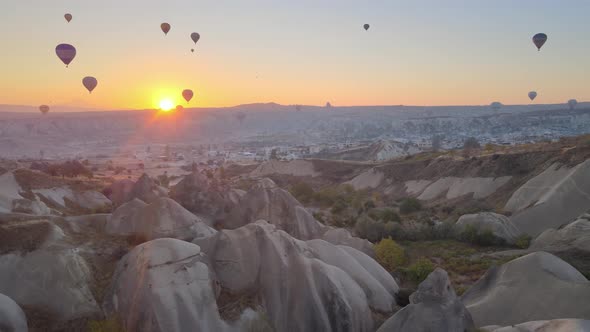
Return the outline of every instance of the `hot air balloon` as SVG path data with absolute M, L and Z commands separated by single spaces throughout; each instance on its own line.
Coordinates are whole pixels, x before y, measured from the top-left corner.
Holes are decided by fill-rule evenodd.
M 327 108 L 331 108 L 332 106 L 330 102 L 327 102 L 325 106 Z
M 67 12 L 64 16 L 64 17 L 68 23 L 72 20 L 73 16 L 72 18 L 72 14 L 68 13 Z
M 191 52 L 194 52 L 196 50 L 192 49 L 191 48 Z
M 181 111 L 185 109 L 184 108 L 182 105 L 177 105 L 176 108 L 177 111 Z
M 572 110 L 576 107 L 577 103 L 578 103 L 576 99 L 571 99 L 567 102 L 570 109 L 571 110 Z
M 166 23 L 162 23 L 161 25 L 161 29 L 165 34 L 166 36 L 168 32 L 169 32 L 171 28 L 170 24 Z
M 44 115 L 48 113 L 50 109 L 51 108 L 47 105 L 43 105 L 39 106 L 39 108 L 40 112 Z
M 535 91 L 530 91 L 528 94 L 528 96 L 532 102 L 537 96 L 537 92 Z
M 64 64 L 65 64 L 67 68 L 68 66 L 76 56 L 76 51 L 75 47 L 69 44 L 59 44 L 56 48 L 55 50 L 56 54 Z
M 193 91 L 189 89 L 185 89 L 182 93 L 182 95 L 187 102 L 188 104 L 193 97 Z
M 98 83 L 96 78 L 89 76 L 85 77 L 82 79 L 83 84 L 89 92 L 90 94 L 95 89 Z
M 191 39 L 193 40 L 195 44 L 199 41 L 200 37 L 200 34 L 196 32 L 193 32 L 191 35 Z
M 502 104 L 499 102 L 494 102 L 490 104 L 491 108 L 495 111 L 498 111 L 500 108 L 501 110 Z
M 541 48 L 544 45 L 547 40 L 547 35 L 543 33 L 539 33 L 535 35 L 532 37 L 533 42 L 538 49 L 539 52 Z
M 364 24 L 364 26 L 363 26 L 366 31 L 370 28 L 370 25 L 368 24 Z
M 301 105 L 295 105 L 296 112 L 297 110 L 298 112 L 301 111 L 302 108 Z

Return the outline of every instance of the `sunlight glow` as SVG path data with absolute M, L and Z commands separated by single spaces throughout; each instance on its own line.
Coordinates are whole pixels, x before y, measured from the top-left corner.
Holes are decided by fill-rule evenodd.
M 160 108 L 164 111 L 170 111 L 173 107 L 174 109 L 174 103 L 169 99 L 162 99 L 159 104 Z

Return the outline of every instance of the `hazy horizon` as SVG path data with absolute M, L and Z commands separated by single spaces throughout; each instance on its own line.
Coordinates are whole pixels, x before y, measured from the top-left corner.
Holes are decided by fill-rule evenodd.
M 548 1 L 496 1 L 493 5 L 459 0 L 442 3 L 432 0 L 408 3 L 377 1 L 366 4 L 336 1 L 288 3 L 259 0 L 248 4 L 195 3 L 187 0 L 163 2 L 133 0 L 122 3 L 111 0 L 93 4 L 62 0 L 48 3 L 17 2 L 0 14 L 3 38 L 8 52 L 0 68 L 5 75 L 0 79 L 0 100 L 1 104 L 30 105 L 44 104 L 103 110 L 155 109 L 163 98 L 190 108 L 230 107 L 244 104 L 274 102 L 284 105 L 323 105 L 328 101 L 337 106 L 419 105 L 424 106 L 475 106 L 497 101 L 507 104 L 528 104 L 527 91 L 536 90 L 539 94 L 534 103 L 561 104 L 572 98 L 590 101 L 590 93 L 585 87 L 585 73 L 590 72 L 590 63 L 584 60 L 589 47 L 581 42 L 590 26 L 584 15 L 590 3 L 570 0 L 567 4 Z M 78 48 L 77 56 L 67 70 L 55 55 L 55 45 L 69 42 Z M 81 86 L 81 78 L 88 75 L 98 77 L 99 85 L 91 95 Z M 538 53 L 530 39 L 536 32 L 546 32 L 550 38 Z M 195 98 L 186 104 L 179 93 L 186 88 L 194 89 Z M 173 27 L 166 37 L 160 30 L 161 22 L 169 22 Z M 202 36 L 196 46 L 190 39 L 192 31 Z M 63 16 L 70 12 L 74 19 L 67 24 Z M 367 32 L 361 26 L 366 23 L 372 25 Z

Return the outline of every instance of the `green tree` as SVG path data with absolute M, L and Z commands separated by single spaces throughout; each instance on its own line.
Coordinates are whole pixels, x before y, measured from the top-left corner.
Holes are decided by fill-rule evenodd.
M 400 213 L 404 214 L 408 214 L 419 211 L 423 208 L 422 207 L 421 203 L 418 199 L 414 198 L 405 198 L 400 205 Z
M 405 250 L 393 240 L 390 238 L 383 239 L 374 246 L 376 260 L 388 271 L 393 271 L 398 268 L 406 262 Z

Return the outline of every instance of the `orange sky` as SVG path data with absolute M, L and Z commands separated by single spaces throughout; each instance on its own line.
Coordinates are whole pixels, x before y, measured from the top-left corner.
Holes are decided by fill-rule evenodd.
M 583 42 L 590 25 L 581 13 L 590 10 L 590 3 L 572 0 L 567 9 L 558 2 L 525 0 L 517 4 L 506 0 L 495 1 L 495 7 L 487 8 L 482 3 L 454 0 L 445 3 L 423 0 L 411 4 L 379 0 L 369 3 L 327 0 L 325 4 L 307 0 L 296 3 L 258 0 L 253 5 L 207 2 L 200 4 L 185 0 L 162 1 L 144 0 L 85 2 L 70 0 L 47 2 L 17 1 L 0 14 L 0 32 L 6 51 L 0 64 L 0 103 L 33 105 L 44 104 L 116 109 L 157 108 L 161 99 L 168 98 L 179 104 L 195 107 L 230 106 L 243 103 L 268 102 L 321 105 L 328 101 L 335 105 L 446 105 L 487 104 L 496 100 L 509 104 L 528 104 L 527 94 L 531 89 L 539 92 L 538 103 L 559 103 L 571 98 L 588 101 L 587 76 L 590 71 L 589 46 Z M 54 54 L 55 46 L 64 41 L 78 48 L 78 55 L 67 70 Z M 535 50 L 529 38 L 538 31 L 547 31 L 550 40 L 540 53 Z M 86 75 L 96 76 L 100 83 L 91 96 L 82 88 L 81 79 Z M 186 88 L 194 89 L 196 98 L 188 105 L 182 100 L 181 91 Z M 165 37 L 158 27 L 163 20 L 172 23 L 172 31 Z M 194 30 L 202 36 L 196 48 L 189 37 Z M 64 12 L 71 12 L 75 18 L 68 25 L 63 18 Z M 369 32 L 361 29 L 364 22 L 372 23 Z

